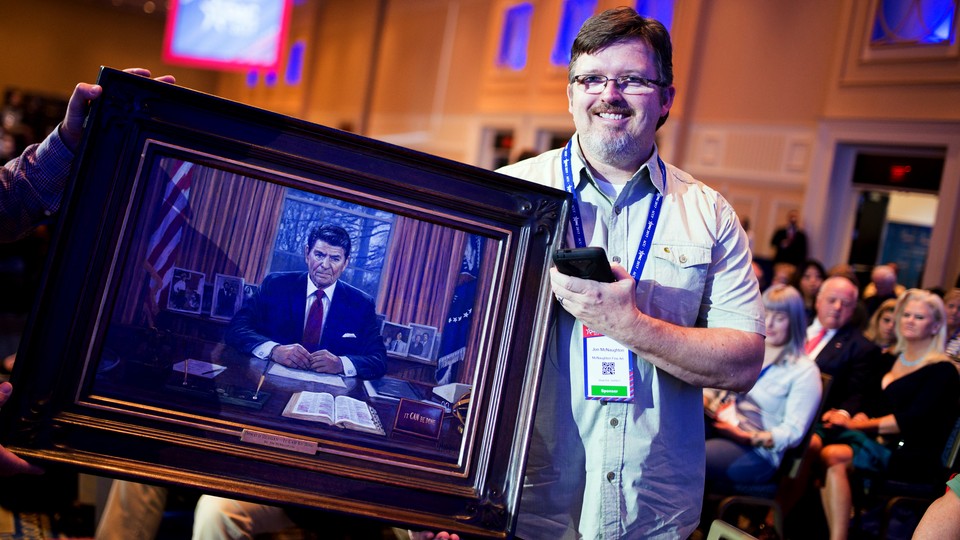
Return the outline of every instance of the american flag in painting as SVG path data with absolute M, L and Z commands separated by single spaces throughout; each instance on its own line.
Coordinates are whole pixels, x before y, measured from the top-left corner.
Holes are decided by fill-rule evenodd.
M 169 283 L 173 267 L 175 266 L 177 249 L 186 223 L 189 217 L 189 192 L 191 187 L 193 163 L 170 159 L 162 163 L 162 175 L 166 179 L 157 226 L 149 240 L 145 264 L 151 277 L 150 292 L 155 305 L 159 305 L 160 294 L 165 283 Z

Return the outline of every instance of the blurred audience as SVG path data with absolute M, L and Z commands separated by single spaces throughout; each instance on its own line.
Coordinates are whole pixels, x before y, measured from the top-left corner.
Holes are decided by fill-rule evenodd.
M 16 131 L 3 130 L 0 134 L 0 161 L 8 161 L 13 159 L 20 155 L 27 146 L 27 139 L 24 134 Z
M 790 263 L 782 262 L 778 262 L 773 264 L 773 270 L 770 285 L 789 285 L 794 282 L 798 267 Z
M 957 397 L 960 393 L 960 370 L 944 353 L 946 331 L 944 307 L 941 299 L 928 291 L 912 288 L 898 300 L 895 315 L 897 342 L 893 354 L 884 355 L 883 364 L 888 368 L 863 410 L 851 416 L 835 415 L 824 424 L 822 458 L 826 471 L 821 497 L 832 540 L 844 539 L 848 536 L 852 505 L 852 493 L 849 476 L 851 469 L 880 472 L 888 478 L 918 482 L 943 482 L 940 457 L 958 414 Z

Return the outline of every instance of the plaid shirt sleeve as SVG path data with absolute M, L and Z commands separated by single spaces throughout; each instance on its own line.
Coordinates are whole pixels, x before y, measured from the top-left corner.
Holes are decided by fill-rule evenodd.
M 0 168 L 0 241 L 10 241 L 18 239 L 59 208 L 66 181 L 70 171 L 73 154 L 64 144 L 59 135 L 59 127 L 40 143 L 31 145 L 25 149 L 21 156 L 10 161 Z

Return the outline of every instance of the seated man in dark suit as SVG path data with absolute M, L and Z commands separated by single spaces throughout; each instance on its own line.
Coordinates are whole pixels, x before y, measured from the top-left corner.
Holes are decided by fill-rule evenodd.
M 857 286 L 844 276 L 833 276 L 824 281 L 818 293 L 815 305 L 817 315 L 808 327 L 806 351 L 807 355 L 815 360 L 821 372 L 830 375 L 833 379 L 823 418 L 825 425 L 830 426 L 833 415 L 851 415 L 861 411 L 864 398 L 875 388 L 879 386 L 879 380 L 887 367 L 882 365 L 881 350 L 863 336 L 860 330 L 852 321 L 858 299 Z
M 349 262 L 351 243 L 348 233 L 337 225 L 324 225 L 311 230 L 304 251 L 308 272 L 281 272 L 268 275 L 263 281 L 258 292 L 246 300 L 231 322 L 225 336 L 226 343 L 243 352 L 292 368 L 371 379 L 382 377 L 386 368 L 386 351 L 379 334 L 374 301 L 369 296 L 339 279 Z

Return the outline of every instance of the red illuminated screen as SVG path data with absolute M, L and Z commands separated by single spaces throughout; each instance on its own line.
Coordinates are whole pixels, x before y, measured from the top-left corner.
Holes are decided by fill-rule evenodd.
M 169 63 L 203 68 L 237 70 L 258 69 L 275 69 L 279 63 L 287 29 L 291 0 L 171 0 L 164 40 L 163 59 Z

